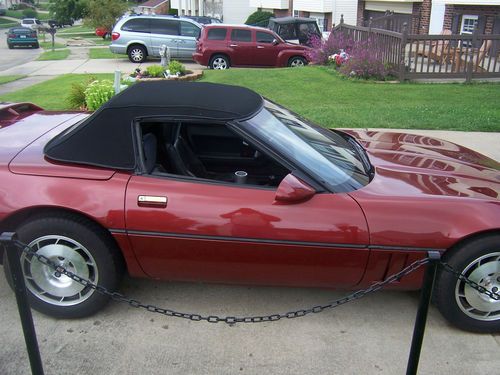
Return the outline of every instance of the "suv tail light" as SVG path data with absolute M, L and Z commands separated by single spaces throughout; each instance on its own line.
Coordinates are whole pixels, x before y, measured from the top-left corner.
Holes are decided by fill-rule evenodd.
M 37 36 L 36 32 L 31 34 L 30 35 L 31 38 L 36 38 Z
M 8 34 L 8 38 L 14 38 L 17 36 L 14 34 Z
M 117 40 L 120 36 L 121 35 L 117 32 L 112 32 L 111 38 L 113 42 L 114 41 Z

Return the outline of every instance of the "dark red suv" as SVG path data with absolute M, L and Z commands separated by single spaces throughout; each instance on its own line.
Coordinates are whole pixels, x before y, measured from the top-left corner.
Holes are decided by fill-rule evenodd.
M 294 67 L 303 66 L 308 63 L 307 52 L 310 48 L 304 46 L 287 43 L 274 32 L 264 28 L 241 25 L 221 25 L 207 25 L 202 29 L 193 58 L 200 65 L 208 66 L 212 69 L 227 69 L 231 66 L 257 66 L 280 67 L 290 66 Z

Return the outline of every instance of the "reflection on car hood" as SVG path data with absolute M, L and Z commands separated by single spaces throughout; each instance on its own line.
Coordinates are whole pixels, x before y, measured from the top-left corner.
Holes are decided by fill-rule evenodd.
M 366 188 L 372 193 L 384 193 L 396 196 L 435 195 L 500 200 L 500 163 L 469 149 L 450 142 L 430 137 L 412 134 L 372 131 L 349 130 L 345 132 L 353 136 L 365 147 L 376 170 L 375 178 Z

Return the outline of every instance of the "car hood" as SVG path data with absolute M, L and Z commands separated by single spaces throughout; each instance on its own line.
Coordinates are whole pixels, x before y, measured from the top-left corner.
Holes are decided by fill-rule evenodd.
M 400 133 L 373 131 L 349 130 L 345 132 L 353 136 L 361 143 L 368 153 L 371 161 L 375 168 L 375 176 L 368 186 L 360 190 L 373 194 L 388 194 L 396 197 L 413 196 L 433 196 L 464 197 L 493 200 L 500 200 L 500 163 L 465 147 L 446 141 L 426 136 Z

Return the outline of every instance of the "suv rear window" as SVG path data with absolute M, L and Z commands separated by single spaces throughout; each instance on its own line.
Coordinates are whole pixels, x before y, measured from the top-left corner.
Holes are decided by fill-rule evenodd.
M 223 28 L 214 28 L 209 30 L 208 29 L 207 39 L 210 40 L 225 40 L 226 38 L 227 33 L 227 29 Z
M 233 29 L 231 35 L 231 40 L 236 41 L 247 42 L 251 42 L 251 31 L 249 30 L 237 29 Z
M 129 31 L 146 33 L 150 33 L 150 20 L 148 19 L 144 19 L 138 18 L 140 19 L 132 19 L 126 22 L 121 28 L 121 30 L 125 31 Z

